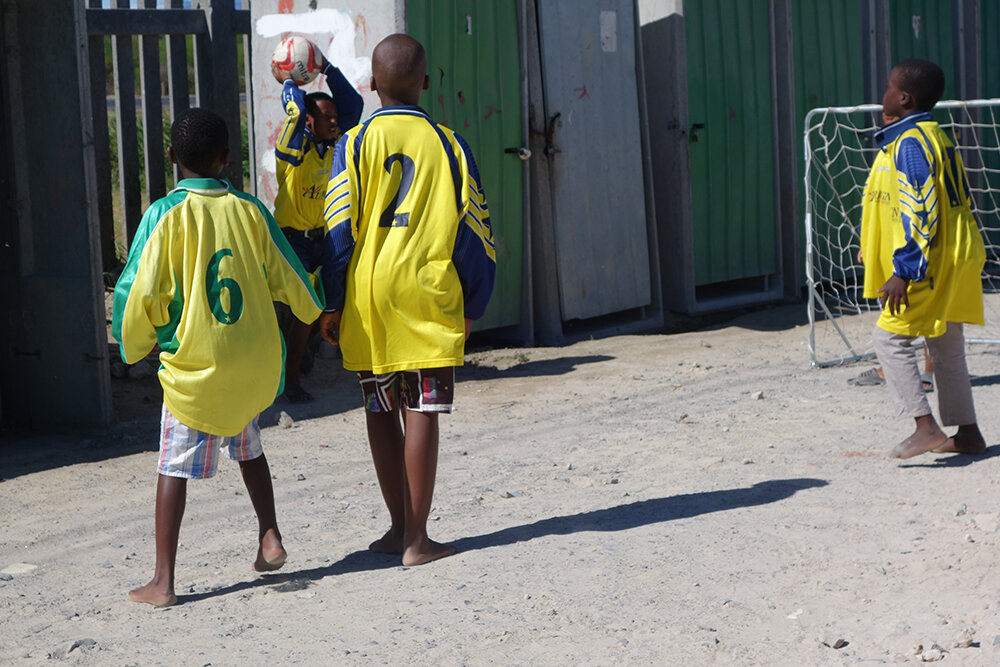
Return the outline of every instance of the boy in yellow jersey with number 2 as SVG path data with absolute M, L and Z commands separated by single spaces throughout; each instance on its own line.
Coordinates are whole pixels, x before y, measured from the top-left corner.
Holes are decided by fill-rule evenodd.
M 130 599 L 160 607 L 175 604 L 174 576 L 179 530 L 185 505 L 187 480 L 214 476 L 219 447 L 226 447 L 229 458 L 237 460 L 258 520 L 258 547 L 253 569 L 264 572 L 281 567 L 287 558 L 277 526 L 270 471 L 261 446 L 258 416 L 282 391 L 283 350 L 273 302 L 286 302 L 301 321 L 315 321 L 325 304 L 271 215 L 258 199 L 238 191 L 218 176 L 229 161 L 228 130 L 222 118 L 207 109 L 193 108 L 180 113 L 172 125 L 169 158 L 179 165 L 183 178 L 172 192 L 149 206 L 135 234 L 125 267 L 115 289 L 112 329 L 125 363 L 137 363 L 158 343 L 163 400 L 155 516 L 156 565 L 152 581 L 129 592 Z
M 930 451 L 974 454 L 984 452 L 986 443 L 978 427 L 965 355 L 963 323 L 983 324 L 982 271 L 985 259 L 984 242 L 970 208 L 970 194 L 961 158 L 954 145 L 930 114 L 943 92 L 946 80 L 940 67 L 926 60 L 908 59 L 892 68 L 883 99 L 883 118 L 888 124 L 874 135 L 879 147 L 864 192 L 861 233 L 861 255 L 865 266 L 864 297 L 878 298 L 883 309 L 873 331 L 873 342 L 897 416 L 914 418 L 915 431 L 889 451 L 892 457 L 905 459 Z M 925 395 L 913 345 L 914 339 L 923 336 L 933 363 L 942 423 L 959 427 L 953 436 L 946 435 L 934 418 Z
M 374 551 L 401 555 L 403 565 L 419 565 L 454 553 L 454 547 L 429 540 L 426 529 L 435 479 L 438 450 L 438 414 L 451 412 L 456 366 L 462 365 L 470 321 L 483 316 L 495 279 L 495 255 L 487 205 L 471 150 L 458 134 L 433 122 L 417 105 L 422 90 L 428 89 L 426 57 L 422 46 L 409 36 L 396 33 L 379 42 L 372 55 L 372 87 L 383 105 L 366 122 L 347 131 L 335 146 L 325 213 L 328 227 L 322 273 L 329 306 L 320 319 L 320 331 L 331 343 L 339 338 L 344 367 L 358 373 L 365 402 L 368 435 L 379 484 L 391 518 L 390 531 L 369 546 Z

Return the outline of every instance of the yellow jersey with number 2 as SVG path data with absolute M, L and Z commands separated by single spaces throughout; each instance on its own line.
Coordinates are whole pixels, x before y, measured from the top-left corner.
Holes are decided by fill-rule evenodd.
M 493 287 L 496 260 L 486 200 L 470 148 L 457 133 L 432 121 L 420 107 L 395 106 L 379 109 L 364 123 L 346 132 L 335 147 L 324 213 L 328 228 L 324 249 L 324 286 L 328 299 L 327 310 L 341 310 L 340 343 L 345 369 L 381 373 L 462 365 L 464 352 L 464 318 L 477 319 L 483 315 Z

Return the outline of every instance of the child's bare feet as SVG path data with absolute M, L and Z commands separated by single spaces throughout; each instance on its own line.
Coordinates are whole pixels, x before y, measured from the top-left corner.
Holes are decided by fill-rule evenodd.
M 933 450 L 936 453 L 952 453 L 979 454 L 984 452 L 987 447 L 986 442 L 976 424 L 960 426 L 954 437 L 948 439 L 943 445 Z
M 915 431 L 908 438 L 896 445 L 888 455 L 893 458 L 905 459 L 934 450 L 945 445 L 949 439 L 931 416 L 917 418 Z
M 441 544 L 426 538 L 418 544 L 408 547 L 403 552 L 402 563 L 406 566 L 414 566 L 419 565 L 451 555 L 456 552 L 456 548 L 451 545 Z
M 261 539 L 258 550 L 257 557 L 253 565 L 254 570 L 258 572 L 265 572 L 277 570 L 283 566 L 287 557 L 287 553 L 282 544 L 280 537 L 274 529 L 269 529 Z
M 128 595 L 132 601 L 150 604 L 156 607 L 166 607 L 171 606 L 177 603 L 177 598 L 172 588 L 156 584 L 153 580 L 144 586 L 131 590 Z
M 369 546 L 369 550 L 376 553 L 380 553 L 398 555 L 403 553 L 403 547 L 402 536 L 394 531 L 390 528 L 384 536 L 373 542 Z

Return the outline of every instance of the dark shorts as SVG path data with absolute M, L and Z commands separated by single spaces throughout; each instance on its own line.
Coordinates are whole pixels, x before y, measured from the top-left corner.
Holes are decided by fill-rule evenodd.
M 400 371 L 385 374 L 375 375 L 369 371 L 358 372 L 366 410 L 375 413 L 393 411 L 398 407 L 403 406 L 412 411 L 439 413 L 450 413 L 452 409 L 455 372 L 453 367 L 431 369 Z
M 307 272 L 312 274 L 322 263 L 323 240 L 325 235 L 325 229 L 319 228 L 306 232 L 289 228 L 280 228 Z

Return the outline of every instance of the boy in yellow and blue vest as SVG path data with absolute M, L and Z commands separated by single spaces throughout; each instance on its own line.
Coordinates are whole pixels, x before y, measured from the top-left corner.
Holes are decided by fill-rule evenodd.
M 258 416 L 282 391 L 283 350 L 273 302 L 286 302 L 298 318 L 307 322 L 317 319 L 325 303 L 263 203 L 217 177 L 229 161 L 228 132 L 224 119 L 208 109 L 191 108 L 178 115 L 171 128 L 170 160 L 179 165 L 183 178 L 174 190 L 148 207 L 135 234 L 125 267 L 115 289 L 112 328 L 125 363 L 137 363 L 159 344 L 159 378 L 163 391 L 155 521 L 156 564 L 152 581 L 130 592 L 130 599 L 158 606 L 175 605 L 174 576 L 179 530 L 185 506 L 187 480 L 214 476 L 219 448 L 224 446 L 230 459 L 237 460 L 258 520 L 258 549 L 253 568 L 262 572 L 281 568 L 287 556 L 277 527 L 270 471 L 261 446 Z
M 462 365 L 471 321 L 483 316 L 492 291 L 496 261 L 488 209 L 471 149 L 457 133 L 432 121 L 417 104 L 428 83 L 424 48 L 408 35 L 394 34 L 379 42 L 372 55 L 372 87 L 383 105 L 363 124 L 346 132 L 335 147 L 325 215 L 328 223 L 322 274 L 329 306 L 320 319 L 320 331 L 329 342 L 339 340 L 345 369 L 358 372 L 365 404 L 368 435 L 376 473 L 392 521 L 388 532 L 369 546 L 373 551 L 400 555 L 405 566 L 422 564 L 454 553 L 455 547 L 430 540 L 425 530 L 434 486 L 439 443 L 438 414 L 451 412 L 456 366 Z
M 323 214 L 324 203 L 334 145 L 344 131 L 357 125 L 363 111 L 363 99 L 338 68 L 326 60 L 322 71 L 331 94 L 316 92 L 305 94 L 286 73 L 275 70 L 273 75 L 283 86 L 281 98 L 286 117 L 275 146 L 278 193 L 275 199 L 274 217 L 308 273 L 314 272 L 320 264 L 326 224 Z M 286 329 L 287 348 L 284 397 L 294 403 L 310 402 L 314 398 L 299 384 L 303 365 L 308 369 L 311 359 L 306 350 L 313 326 L 293 318 Z
M 964 349 L 963 323 L 983 324 L 983 309 L 981 274 L 985 259 L 984 242 L 970 208 L 970 195 L 962 161 L 952 142 L 929 114 L 944 92 L 944 73 L 935 63 L 914 58 L 898 63 L 891 72 L 883 100 L 883 116 L 888 124 L 874 136 L 879 146 L 864 192 L 860 245 L 865 269 L 864 297 L 879 299 L 882 310 L 873 333 L 874 345 L 897 416 L 915 418 L 915 431 L 890 451 L 890 456 L 904 459 L 930 451 L 942 452 L 981 453 L 987 447 L 978 427 Z M 923 336 L 933 361 L 942 424 L 959 426 L 953 437 L 944 433 L 932 414 L 922 384 L 913 341 Z

